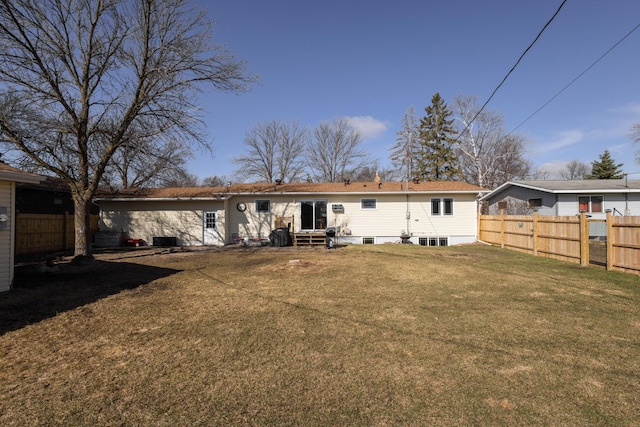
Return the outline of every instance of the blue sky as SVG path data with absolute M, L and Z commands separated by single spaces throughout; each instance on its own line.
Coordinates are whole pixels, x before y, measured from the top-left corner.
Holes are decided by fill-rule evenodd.
M 231 177 L 236 167 L 230 159 L 244 152 L 244 133 L 259 123 L 272 120 L 295 121 L 312 128 L 321 122 L 343 117 L 356 120 L 364 136 L 362 148 L 388 166 L 388 150 L 394 143 L 403 116 L 411 105 L 420 118 L 436 91 L 451 105 L 456 95 L 475 95 L 482 104 L 560 5 L 561 0 L 537 0 L 368 1 L 330 0 L 319 2 L 276 0 L 269 2 L 244 0 L 201 2 L 195 4 L 206 9 L 216 23 L 213 43 L 221 43 L 248 63 L 249 72 L 260 75 L 260 84 L 240 95 L 212 92 L 204 93 L 200 99 L 206 124 L 215 148 L 213 157 L 199 153 L 188 165 L 189 171 L 203 178 L 214 175 Z M 607 148 L 627 173 L 640 172 L 634 158 L 635 149 L 628 136 L 631 125 L 640 121 L 640 28 L 542 110 L 516 130 L 528 140 L 528 156 L 535 166 L 553 173 L 573 158 L 589 163 Z M 569 0 L 486 108 L 504 115 L 506 130 L 510 132 L 640 23 L 640 3 L 636 0 Z

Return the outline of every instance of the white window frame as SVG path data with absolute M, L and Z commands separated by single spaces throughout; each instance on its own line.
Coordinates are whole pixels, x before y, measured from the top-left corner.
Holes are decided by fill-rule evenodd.
M 431 216 L 454 216 L 454 198 L 431 198 L 430 201 L 431 207 L 430 212 L 431 210 Z M 434 208 L 434 207 L 437 208 L 437 213 Z
M 581 205 L 580 199 L 583 198 L 588 198 L 588 209 L 585 213 L 604 213 L 605 211 L 604 202 L 605 204 L 605 199 L 603 195 L 579 195 L 578 198 L 578 207 L 580 212 L 580 203 Z M 593 200 L 591 200 L 595 197 L 596 198 L 600 198 L 600 205 L 601 209 L 602 210 L 593 212 Z
M 372 210 L 377 209 L 377 199 L 373 198 L 365 198 L 361 199 L 361 209 L 366 210 Z M 373 206 L 367 206 L 366 204 L 368 201 L 369 205 L 372 201 Z
M 214 211 L 205 211 L 204 214 L 205 215 L 204 226 L 206 229 L 210 229 L 217 230 L 217 213 Z
M 254 204 L 256 213 L 271 213 L 271 200 L 269 199 L 255 199 Z M 266 202 L 268 206 L 267 210 L 261 209 L 259 209 L 261 203 L 262 204 Z

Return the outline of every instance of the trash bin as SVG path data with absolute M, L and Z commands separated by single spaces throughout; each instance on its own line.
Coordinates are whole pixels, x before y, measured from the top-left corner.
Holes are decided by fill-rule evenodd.
M 334 239 L 336 235 L 336 228 L 334 227 L 330 227 L 325 230 L 326 238 L 326 245 L 327 249 L 335 248 Z
M 291 241 L 291 236 L 288 228 L 277 228 L 270 233 L 269 240 L 271 241 L 271 245 L 276 247 L 291 246 L 292 242 Z

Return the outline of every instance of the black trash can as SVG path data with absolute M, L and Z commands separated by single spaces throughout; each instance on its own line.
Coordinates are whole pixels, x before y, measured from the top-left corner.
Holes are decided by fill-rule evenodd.
M 292 242 L 290 233 L 288 228 L 280 228 L 273 230 L 270 234 L 269 238 L 272 246 L 278 247 L 291 246 Z
M 334 227 L 330 227 L 325 230 L 326 238 L 326 245 L 327 249 L 335 248 L 334 239 L 336 235 L 336 228 Z

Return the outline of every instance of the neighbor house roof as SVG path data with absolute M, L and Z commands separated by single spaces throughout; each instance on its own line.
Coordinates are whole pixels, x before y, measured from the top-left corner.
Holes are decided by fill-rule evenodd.
M 44 177 L 23 171 L 14 167 L 8 165 L 0 160 L 0 180 L 7 181 L 18 182 L 37 183 L 45 179 Z
M 531 189 L 543 192 L 558 194 L 570 194 L 599 192 L 612 193 L 619 193 L 640 192 L 640 180 L 617 179 L 619 180 L 540 180 L 518 181 L 508 181 L 489 193 L 481 197 L 481 200 L 486 200 L 512 186 Z
M 489 191 L 480 187 L 462 182 L 438 181 L 415 182 L 383 182 L 329 183 L 294 183 L 274 184 L 266 183 L 244 184 L 234 184 L 223 187 L 166 188 L 130 190 L 98 195 L 97 200 L 164 199 L 224 199 L 230 196 L 241 195 L 311 194 L 336 194 L 341 193 L 364 194 L 378 194 L 399 193 L 403 194 L 418 193 L 471 193 L 476 194 Z

